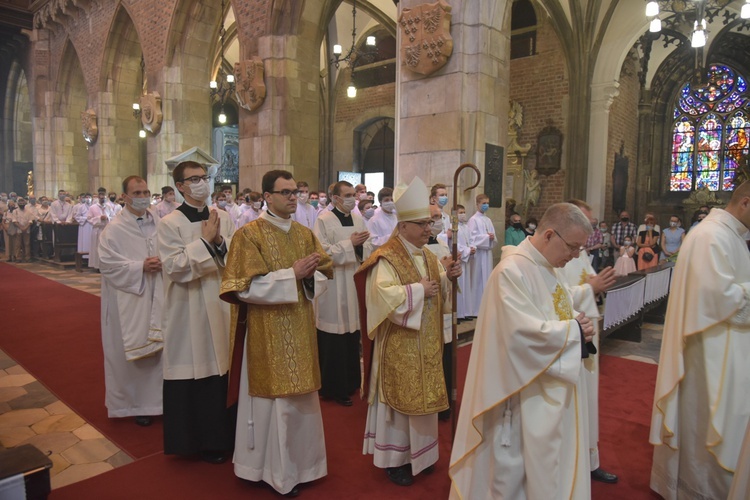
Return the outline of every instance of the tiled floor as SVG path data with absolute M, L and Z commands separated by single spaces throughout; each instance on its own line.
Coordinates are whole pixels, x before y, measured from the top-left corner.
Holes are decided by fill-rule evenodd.
M 57 399 L 36 380 L 0 350 L 0 448 L 9 448 L 28 443 L 32 444 L 49 456 L 53 463 L 51 479 L 53 489 L 97 475 L 134 460 L 117 447 L 63 403 Z M 643 342 L 637 343 L 606 338 L 601 345 L 602 353 L 655 364 L 658 360 L 662 329 L 661 325 L 643 324 Z M 100 274 L 91 272 L 78 273 L 73 270 L 63 270 L 36 263 L 15 265 L 20 268 L 95 295 L 100 295 Z M 459 324 L 458 331 L 462 334 L 461 343 L 471 342 L 475 321 Z

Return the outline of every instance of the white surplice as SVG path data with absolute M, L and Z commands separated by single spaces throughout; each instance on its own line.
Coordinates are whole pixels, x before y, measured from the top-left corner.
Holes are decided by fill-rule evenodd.
M 742 445 L 730 490 L 727 500 L 747 500 L 750 496 L 750 425 L 749 423 Z
M 156 211 L 160 218 L 164 218 L 176 209 L 180 205 L 176 202 L 168 202 L 167 200 L 163 200 L 155 205 Z
M 379 381 L 379 364 L 381 344 L 385 337 L 376 335 L 378 327 L 385 319 L 413 330 L 420 330 L 424 303 L 424 287 L 420 284 L 401 285 L 397 272 L 385 259 L 381 259 L 369 271 L 366 282 L 367 298 L 367 334 L 374 343 L 369 385 L 370 391 L 368 398 L 369 403 L 362 454 L 372 454 L 375 466 L 382 468 L 398 467 L 410 463 L 414 476 L 438 461 L 438 426 L 437 413 L 418 416 L 405 415 L 388 406 L 384 401 Z M 412 256 L 421 276 L 427 276 L 426 265 L 420 249 L 398 236 Z M 441 292 L 444 300 L 448 297 L 449 283 L 445 273 L 441 271 Z
M 248 223 L 258 218 L 264 211 L 258 210 L 257 212 L 254 208 L 250 208 L 245 210 L 240 217 L 237 222 L 236 227 L 238 229 Z
M 91 235 L 91 240 L 88 263 L 88 267 L 98 269 L 99 267 L 99 245 L 101 233 L 105 227 L 114 217 L 114 208 L 106 203 L 103 204 L 95 203 L 90 208 L 88 212 L 88 221 L 92 228 Z M 106 220 L 102 220 L 102 216 L 106 216 Z M 158 212 L 156 212 L 159 218 Z
M 159 217 L 151 210 L 144 217 L 143 227 L 139 226 L 135 215 L 126 210 L 106 227 L 100 238 L 101 294 L 101 314 L 102 336 L 105 364 L 105 403 L 110 417 L 162 415 L 162 392 L 163 374 L 161 362 L 163 289 L 161 273 L 148 273 L 143 270 L 143 260 L 156 255 L 156 223 Z
M 747 388 L 750 383 L 750 366 L 746 360 L 750 349 L 750 257 L 745 239 L 747 228 L 728 212 L 715 207 L 705 219 L 688 233 L 680 250 L 680 256 L 674 269 L 664 329 L 654 400 L 650 439 L 655 446 L 650 487 L 665 498 L 725 498 L 728 493 L 750 416 L 750 401 L 747 396 Z
M 234 471 L 238 477 L 252 481 L 265 481 L 281 494 L 286 494 L 298 484 L 315 480 L 327 475 L 327 466 L 322 415 L 317 391 L 303 395 L 281 398 L 266 398 L 249 396 L 248 377 L 240 376 L 240 384 L 234 457 Z M 291 267 L 255 277 L 246 291 L 237 293 L 239 299 L 250 304 L 279 305 L 297 302 L 297 280 Z M 326 291 L 328 279 L 317 270 L 314 275 L 314 293 L 304 287 L 306 298 L 311 301 Z M 286 220 L 270 216 L 264 211 L 262 218 L 286 232 L 291 228 L 291 219 Z M 247 347 L 243 351 L 242 374 L 247 373 Z
M 458 228 L 457 243 L 458 256 L 461 262 L 461 267 L 462 273 L 458 280 L 459 289 L 457 295 L 457 318 L 462 319 L 469 315 L 471 296 L 471 264 L 473 260 L 473 254 L 471 254 L 471 247 L 470 234 L 468 224 L 459 222 Z
M 317 210 L 313 206 L 308 203 L 299 203 L 298 201 L 296 211 L 291 215 L 292 219 L 306 227 L 311 230 L 313 230 L 317 216 Z
M 229 304 L 219 298 L 222 270 L 224 266 L 224 256 L 211 253 L 201 238 L 201 221 L 191 223 L 180 210 L 175 210 L 160 221 L 158 228 L 158 253 L 162 263 L 164 278 L 165 298 L 164 321 L 164 378 L 170 380 L 199 379 L 227 373 L 229 361 Z M 221 234 L 228 249 L 235 226 L 226 212 L 218 210 Z
M 600 314 L 591 285 L 586 283 L 587 278 L 596 273 L 586 252 L 581 252 L 578 257 L 568 262 L 562 269 L 558 269 L 558 275 L 568 287 L 572 297 L 574 309 L 582 312 L 592 320 L 595 335 L 592 341 L 598 352 L 599 346 L 599 322 Z M 590 466 L 591 471 L 599 468 L 599 452 L 598 448 L 599 432 L 598 404 L 599 382 L 599 354 L 589 356 L 584 361 L 585 370 L 582 371 L 582 376 L 585 381 L 586 397 L 584 401 L 587 407 L 588 417 L 588 423 Z
M 470 284 L 471 293 L 466 304 L 468 316 L 477 316 L 486 284 L 493 267 L 493 259 L 492 250 L 497 244 L 497 238 L 490 239 L 489 233 L 495 235 L 495 230 L 491 219 L 478 210 L 469 220 L 467 224 L 470 236 L 470 246 L 477 248 L 470 265 L 472 282 Z
M 368 225 L 371 236 L 370 240 L 373 251 L 386 243 L 393 233 L 398 221 L 395 210 L 389 214 L 380 207 L 375 210 L 375 213 L 370 220 Z
M 452 481 L 450 497 L 466 499 L 588 499 L 591 495 L 587 448 L 586 415 L 581 406 L 581 330 L 574 319 L 560 319 L 560 310 L 564 317 L 574 318 L 577 313 L 572 309 L 570 296 L 559 280 L 555 270 L 527 239 L 517 246 L 503 246 L 502 259 L 491 275 L 478 319 L 449 470 Z
M 73 219 L 79 224 L 77 244 L 77 252 L 82 253 L 88 253 L 90 249 L 92 228 L 88 221 L 88 216 L 89 206 L 85 203 L 80 203 L 74 206 L 73 215 Z
M 325 332 L 335 334 L 351 333 L 359 330 L 359 311 L 357 299 L 357 294 L 354 282 L 354 274 L 361 263 L 357 257 L 350 236 L 355 232 L 362 232 L 366 230 L 362 216 L 352 213 L 353 226 L 344 227 L 333 211 L 324 211 L 316 220 L 313 232 L 320 242 L 323 248 L 332 258 L 334 277 L 329 282 L 326 292 L 316 298 L 315 304 L 316 310 L 316 327 Z

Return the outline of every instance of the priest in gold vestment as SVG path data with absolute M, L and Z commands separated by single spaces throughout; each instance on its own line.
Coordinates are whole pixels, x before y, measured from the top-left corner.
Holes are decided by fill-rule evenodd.
M 449 404 L 442 367 L 443 341 L 443 305 L 448 293 L 450 277 L 460 275 L 460 263 L 450 263 L 446 272 L 435 255 L 425 246 L 431 234 L 432 222 L 429 207 L 429 191 L 421 179 L 416 178 L 396 201 L 398 217 L 397 232 L 364 262 L 355 275 L 363 330 L 374 345 L 370 357 L 365 340 L 365 364 L 369 371 L 363 382 L 369 382 L 369 392 L 365 392 L 369 405 L 362 454 L 373 454 L 375 466 L 386 469 L 388 479 L 401 486 L 411 486 L 415 474 L 432 472 L 438 457 L 438 412 L 446 410 Z
M 592 229 L 588 218 L 574 205 L 561 203 L 548 207 L 534 235 L 515 246 L 504 246 L 501 260 L 491 274 L 481 304 L 450 463 L 451 499 L 588 499 L 591 495 L 588 451 L 587 416 L 583 401 L 582 359 L 588 356 L 584 343 L 593 339 L 593 325 L 585 315 L 574 311 L 569 293 L 556 271 L 578 255 Z
M 736 188 L 725 210 L 716 208 L 685 237 L 674 271 L 666 316 L 655 391 L 650 440 L 655 447 L 650 487 L 666 499 L 687 498 L 727 498 L 750 416 L 747 388 L 750 383 L 750 365 L 747 360 L 750 349 L 750 257 L 745 239 L 750 223 L 750 182 Z
M 290 172 L 275 169 L 264 175 L 262 185 L 268 209 L 259 218 L 238 229 L 229 252 L 221 286 L 221 298 L 232 303 L 232 361 L 230 367 L 230 398 L 239 391 L 237 426 L 234 459 L 235 474 L 243 479 L 266 482 L 281 494 L 297 495 L 299 484 L 315 480 L 327 474 L 324 433 L 318 393 L 321 384 L 313 303 L 313 299 L 325 290 L 328 279 L 332 277 L 332 261 L 310 230 L 290 218 L 296 207 L 297 186 Z

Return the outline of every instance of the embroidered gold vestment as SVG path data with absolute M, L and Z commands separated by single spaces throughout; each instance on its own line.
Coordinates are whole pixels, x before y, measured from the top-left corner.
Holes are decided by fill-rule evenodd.
M 247 304 L 246 326 L 247 330 L 247 373 L 250 396 L 272 398 L 305 394 L 319 389 L 321 385 L 314 312 L 312 302 L 306 298 L 302 283 L 297 281 L 297 303 L 271 305 Z M 232 303 L 232 328 L 230 334 L 230 351 L 233 353 L 238 319 L 239 301 L 235 293 L 247 290 L 253 278 L 276 271 L 291 268 L 296 261 L 315 252 L 321 255 L 318 269 L 330 279 L 332 275 L 332 262 L 311 231 L 298 223 L 293 222 L 289 231 L 285 232 L 264 219 L 260 218 L 247 224 L 236 232 L 228 253 L 220 292 L 222 299 Z M 231 366 L 229 371 L 241 368 L 238 366 Z
M 409 329 L 386 319 L 378 326 L 375 341 L 380 343 L 378 383 L 385 403 L 400 412 L 409 415 L 426 415 L 445 410 L 449 406 L 442 365 L 443 340 L 442 335 L 442 297 L 439 293 L 434 297 L 425 299 L 422 314 L 420 330 Z M 393 237 L 362 264 L 355 277 L 361 300 L 364 294 L 364 278 L 368 271 L 381 259 L 386 260 L 396 272 L 401 285 L 417 284 L 422 278 L 409 252 L 399 238 Z M 427 249 L 422 249 L 427 271 L 427 278 L 432 280 L 440 281 L 440 265 L 435 255 Z M 360 300 L 361 312 L 363 303 L 367 301 Z M 363 335 L 363 343 L 368 336 Z M 367 329 L 366 322 L 363 331 Z

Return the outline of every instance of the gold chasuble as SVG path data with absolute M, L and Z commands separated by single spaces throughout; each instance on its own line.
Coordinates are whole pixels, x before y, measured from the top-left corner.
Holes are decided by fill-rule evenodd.
M 240 301 L 235 294 L 248 289 L 253 278 L 292 267 L 295 262 L 313 253 L 321 254 L 318 270 L 331 279 L 333 263 L 311 231 L 295 221 L 286 233 L 261 217 L 247 224 L 236 232 L 227 256 L 220 292 L 222 299 L 232 303 L 232 328 L 230 338 L 230 352 L 234 353 L 230 370 L 230 381 L 235 370 L 240 370 L 241 347 L 236 338 L 247 330 L 247 371 L 249 394 L 256 397 L 274 398 L 305 394 L 318 390 L 321 386 L 314 312 L 312 302 L 307 300 L 301 280 L 297 282 L 297 303 L 269 305 L 247 304 Z M 246 317 L 240 317 L 239 311 L 246 308 Z
M 418 284 L 422 277 L 410 253 L 398 237 L 393 237 L 366 260 L 355 274 L 355 282 L 359 299 L 361 326 L 369 335 L 362 336 L 365 353 L 365 368 L 367 372 L 363 378 L 363 394 L 367 394 L 372 345 L 366 337 L 380 343 L 378 383 L 384 403 L 405 415 L 428 415 L 448 409 L 448 399 L 442 367 L 443 340 L 442 333 L 442 312 L 443 306 L 441 294 L 425 299 L 419 331 L 392 322 L 387 318 L 379 318 L 369 331 L 367 326 L 366 285 L 368 271 L 382 258 L 396 271 L 400 285 Z M 424 247 L 421 251 L 425 261 L 428 279 L 440 282 L 440 265 L 435 255 Z

